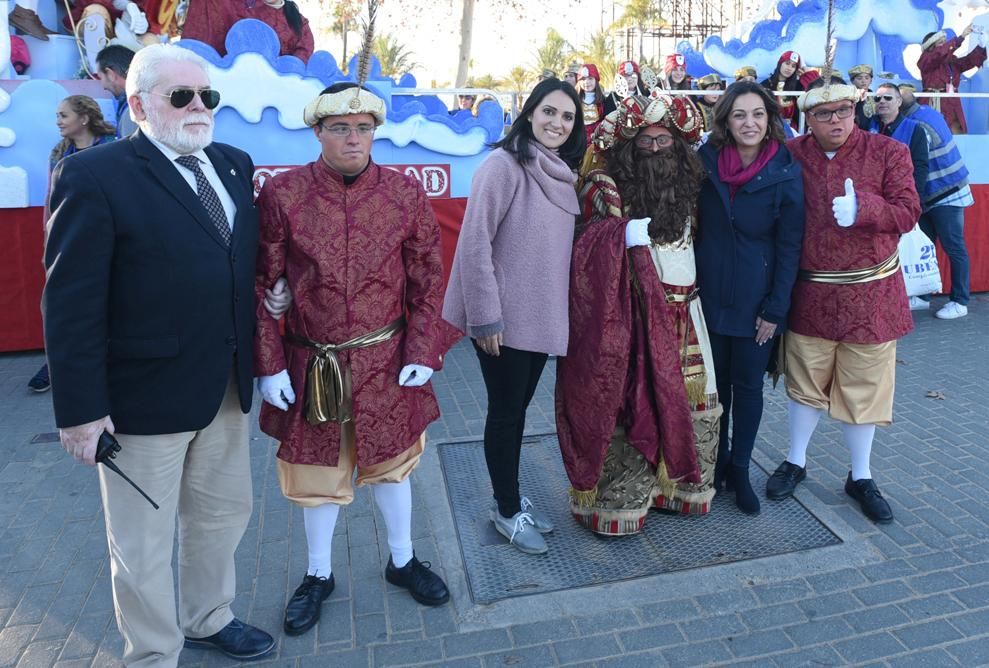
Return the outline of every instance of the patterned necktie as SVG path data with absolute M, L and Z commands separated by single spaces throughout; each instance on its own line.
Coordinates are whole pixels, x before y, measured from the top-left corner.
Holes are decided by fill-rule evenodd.
M 193 172 L 196 180 L 198 197 L 203 205 L 225 244 L 229 247 L 231 242 L 231 229 L 221 202 L 215 190 L 210 184 L 200 166 L 200 159 L 191 155 L 185 155 L 177 157 L 175 162 Z

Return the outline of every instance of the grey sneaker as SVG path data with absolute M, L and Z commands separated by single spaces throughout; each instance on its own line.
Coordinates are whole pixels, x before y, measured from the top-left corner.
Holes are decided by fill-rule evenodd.
M 546 514 L 535 509 L 533 504 L 527 496 L 521 496 L 521 508 L 522 512 L 527 513 L 531 517 L 534 529 L 541 533 L 548 533 L 554 531 L 554 526 L 551 520 Z
M 548 546 L 540 533 L 535 530 L 531 516 L 527 513 L 521 511 L 511 518 L 503 518 L 496 509 L 491 511 L 491 519 L 496 529 L 514 545 L 521 551 L 530 554 L 542 554 L 548 552 Z

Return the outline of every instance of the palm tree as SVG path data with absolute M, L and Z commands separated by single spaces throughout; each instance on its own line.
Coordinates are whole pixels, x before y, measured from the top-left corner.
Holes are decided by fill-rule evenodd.
M 532 77 L 530 72 L 523 66 L 514 66 L 511 70 L 505 83 L 513 93 L 520 94 L 527 91 L 532 82 Z
M 489 74 L 484 74 L 486 75 L 468 77 L 464 85 L 469 88 L 474 88 L 494 90 L 498 90 L 503 86 L 503 82 Z
M 598 68 L 602 83 L 602 87 L 606 88 L 612 84 L 617 73 L 617 65 L 614 50 L 614 43 L 610 34 L 606 29 L 592 35 L 590 39 L 576 54 L 583 63 L 594 63 Z
M 363 0 L 339 0 L 333 10 L 334 21 L 331 27 L 331 32 L 341 34 L 343 43 L 342 58 L 340 62 L 341 71 L 347 66 L 348 47 L 347 44 L 349 32 L 356 28 L 356 20 L 361 14 L 363 7 Z
M 372 50 L 374 55 L 378 58 L 381 68 L 381 74 L 390 78 L 397 78 L 420 65 L 413 59 L 413 53 L 407 49 L 405 45 L 399 42 L 397 37 L 388 33 L 384 33 L 374 38 Z
M 537 74 L 546 69 L 556 72 L 559 77 L 566 68 L 570 55 L 573 51 L 572 47 L 555 29 L 549 28 L 543 45 L 537 49 L 535 67 Z
M 629 0 L 621 16 L 610 28 L 614 30 L 633 27 L 637 29 L 639 38 L 639 61 L 644 60 L 644 36 L 647 27 L 652 27 L 666 23 L 660 12 L 658 4 L 653 0 Z

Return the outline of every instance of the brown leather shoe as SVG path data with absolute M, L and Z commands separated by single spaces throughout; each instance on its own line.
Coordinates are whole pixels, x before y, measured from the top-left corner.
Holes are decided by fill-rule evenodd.
M 39 16 L 35 11 L 16 5 L 14 11 L 9 14 L 9 24 L 23 33 L 44 41 L 48 41 L 48 34 L 56 34 L 56 31 L 52 31 L 46 28 L 42 23 Z

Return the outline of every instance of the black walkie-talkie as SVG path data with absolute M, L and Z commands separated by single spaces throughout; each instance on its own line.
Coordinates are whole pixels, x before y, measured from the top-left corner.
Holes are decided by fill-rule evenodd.
M 99 438 L 95 460 L 97 464 L 102 464 L 120 476 L 132 486 L 137 491 L 158 511 L 159 506 L 133 481 L 125 474 L 121 470 L 112 460 L 121 449 L 121 446 L 112 434 L 104 430 Z

